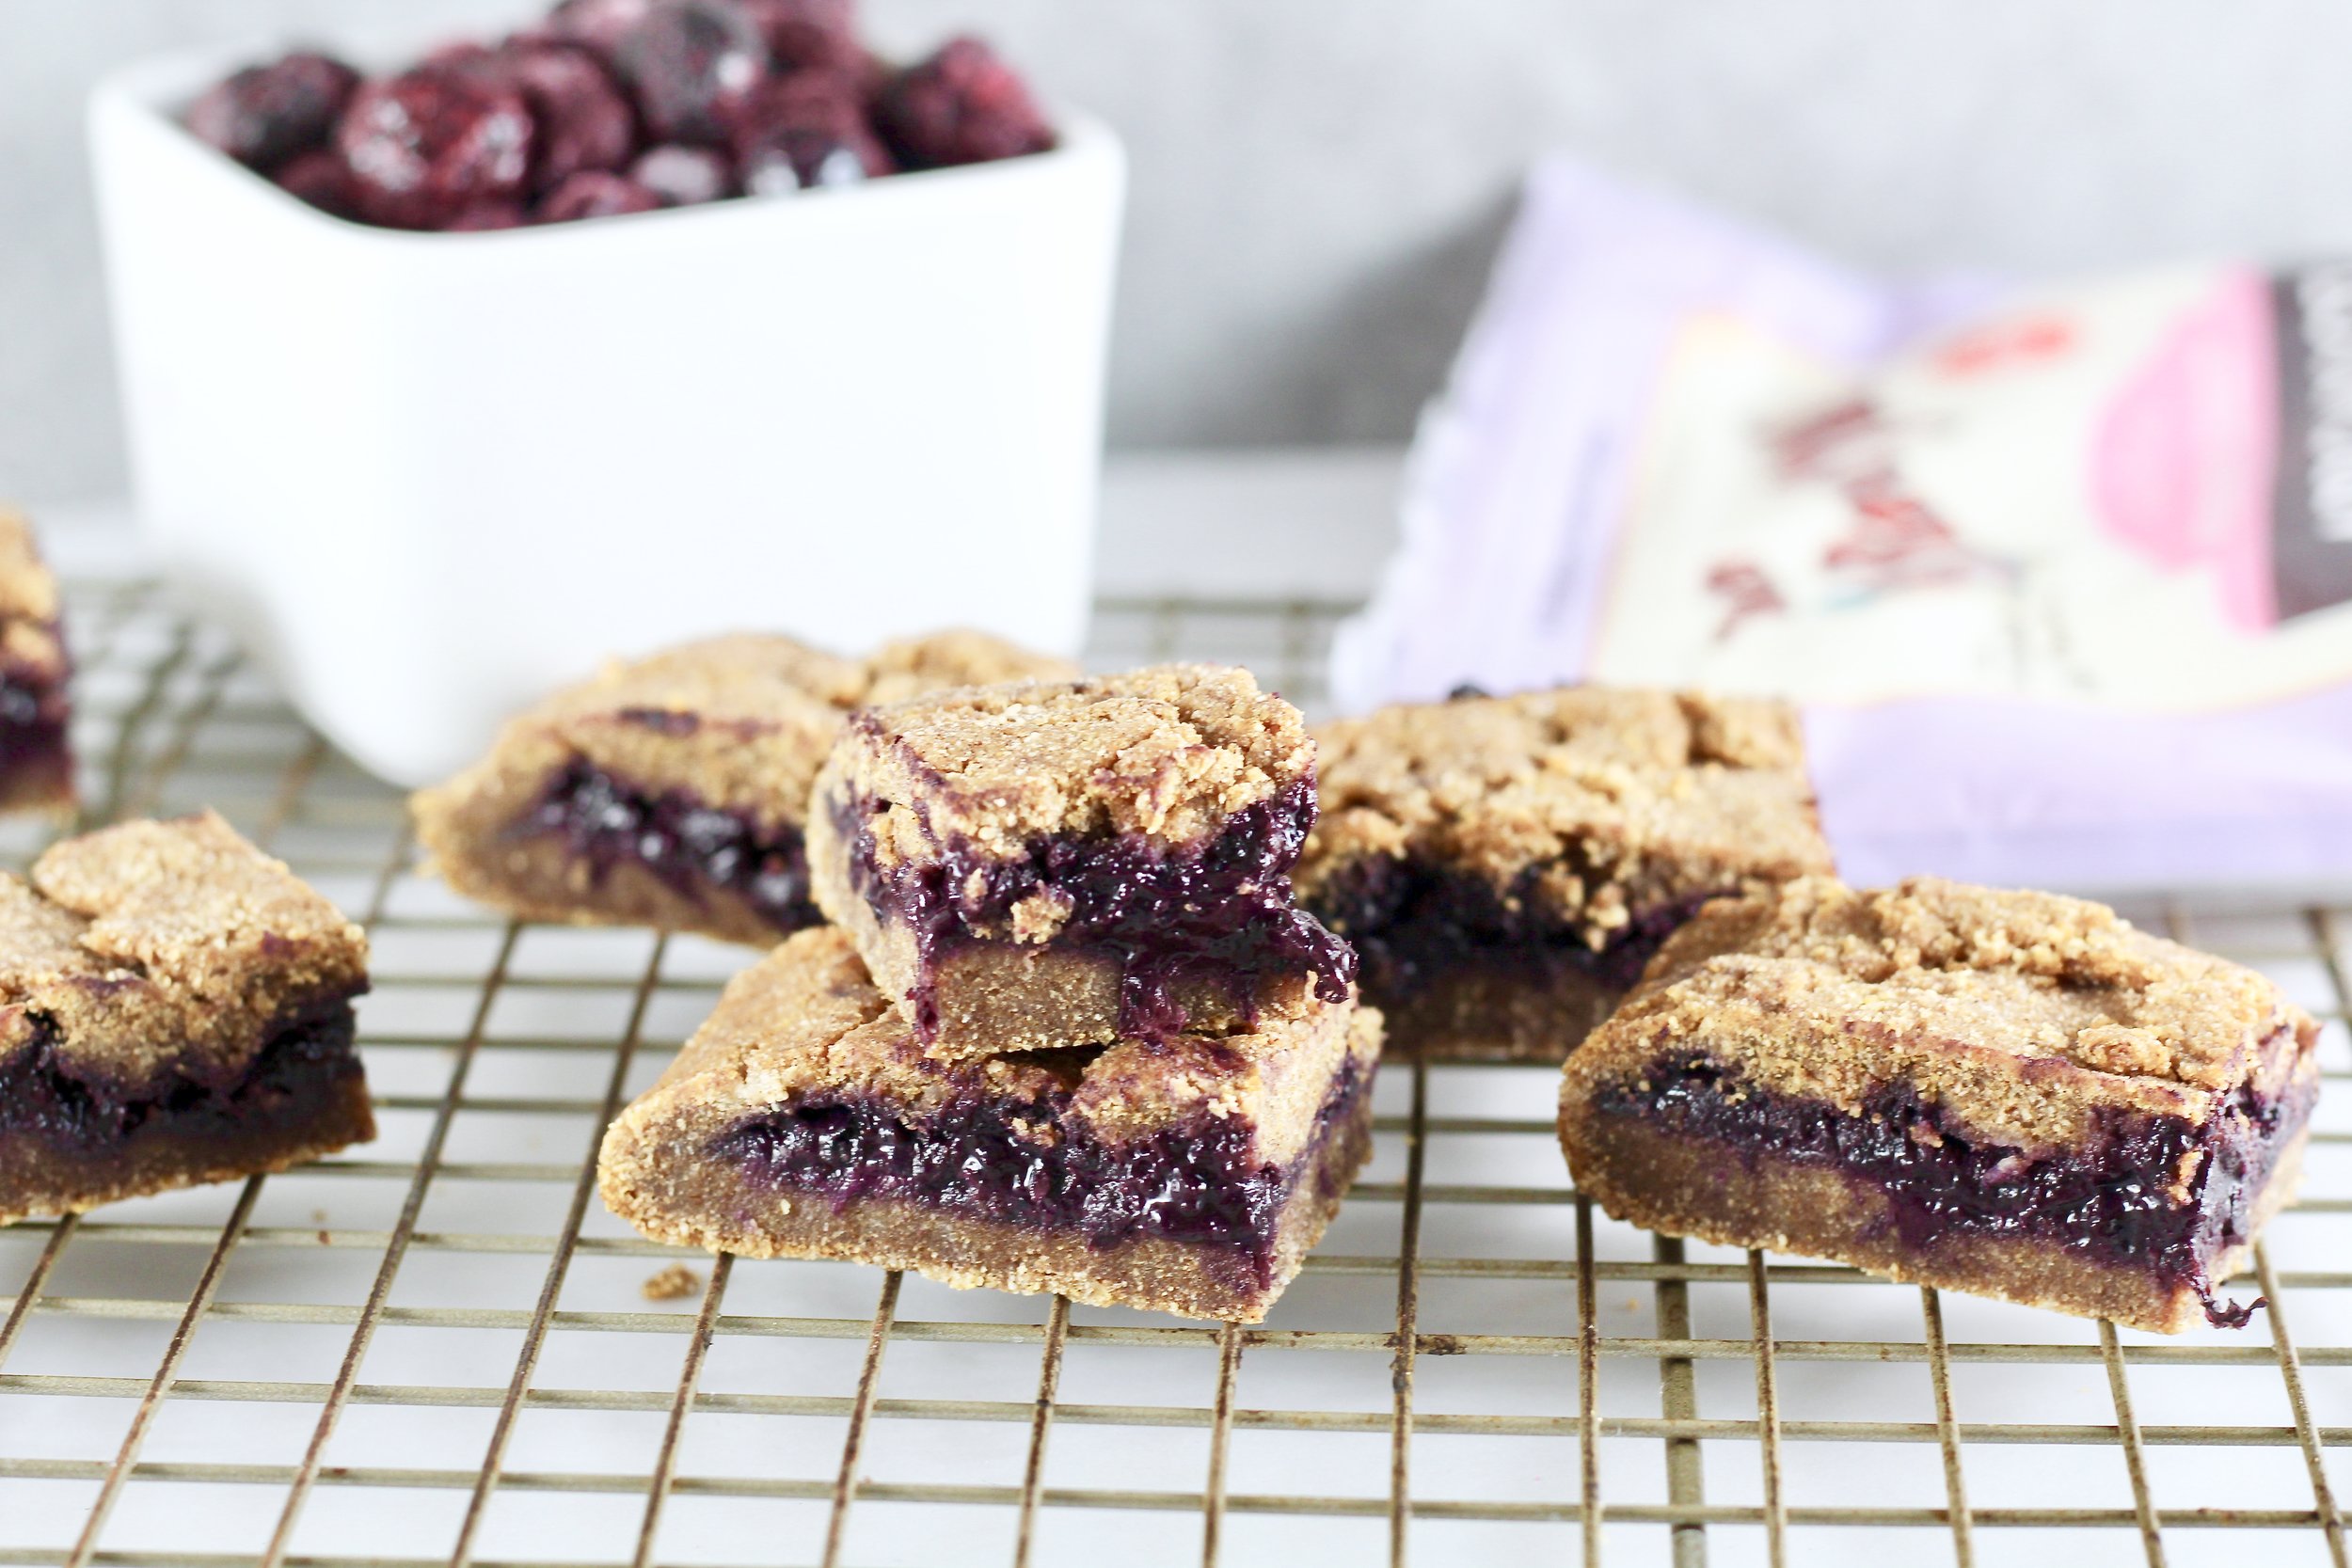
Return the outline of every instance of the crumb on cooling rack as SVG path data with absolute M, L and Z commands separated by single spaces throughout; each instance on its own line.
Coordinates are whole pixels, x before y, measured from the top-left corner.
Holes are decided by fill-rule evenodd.
M 684 1263 L 674 1263 L 646 1278 L 642 1285 L 643 1295 L 649 1301 L 670 1301 L 683 1299 L 696 1293 L 701 1288 L 702 1278 Z

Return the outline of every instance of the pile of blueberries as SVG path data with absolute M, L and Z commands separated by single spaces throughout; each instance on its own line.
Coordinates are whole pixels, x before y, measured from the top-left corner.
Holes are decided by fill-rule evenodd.
M 857 40 L 853 0 L 564 0 L 545 20 L 495 44 L 450 43 L 403 73 L 369 81 L 335 58 L 308 51 L 238 71 L 199 97 L 184 117 L 195 135 L 321 210 L 360 222 L 404 230 L 485 230 L 693 204 L 739 195 L 777 196 L 908 170 L 986 162 L 1048 150 L 1056 138 L 1022 80 L 982 41 L 959 37 L 918 64 L 897 69 L 869 55 Z

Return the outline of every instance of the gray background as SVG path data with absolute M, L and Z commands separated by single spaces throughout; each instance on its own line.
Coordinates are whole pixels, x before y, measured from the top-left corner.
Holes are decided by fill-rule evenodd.
M 903 45 L 966 24 L 992 34 L 1053 96 L 1102 112 L 1129 138 L 1134 180 L 1113 371 L 1112 440 L 1124 447 L 1385 440 L 1406 436 L 1474 305 L 1519 171 L 1534 153 L 1565 146 L 1750 213 L 1867 264 L 2053 270 L 2185 252 L 2242 251 L 2280 258 L 2352 245 L 2352 8 L 2312 0 L 1909 0 L 1901 6 L 1831 0 L 868 0 L 874 35 Z M 79 113 L 87 85 L 113 64 L 162 48 L 243 36 L 428 24 L 489 25 L 536 8 L 509 0 L 0 0 L 0 492 L 38 502 L 105 498 L 123 484 Z

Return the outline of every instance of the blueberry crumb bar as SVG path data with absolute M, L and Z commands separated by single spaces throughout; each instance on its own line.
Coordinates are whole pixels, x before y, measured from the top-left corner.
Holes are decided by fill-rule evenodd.
M 1580 687 L 1388 708 L 1317 729 L 1321 816 L 1295 875 L 1300 901 L 1358 949 L 1365 997 L 1388 1016 L 1391 1049 L 1406 1054 L 1556 1061 L 1615 1006 L 1666 936 L 1709 896 L 1749 891 L 1831 868 L 1830 852 L 1818 826 L 1795 712 L 1783 703 L 1645 690 Z
M 1191 1037 L 943 1062 L 927 1055 L 905 1019 L 873 985 L 850 939 L 836 928 L 804 930 L 737 978 L 662 1078 L 617 1118 L 601 1146 L 598 1184 L 609 1208 L 653 1239 L 751 1257 L 833 1258 L 914 1270 L 957 1287 L 985 1286 L 1226 1321 L 1257 1322 L 1300 1267 L 1368 1153 L 1379 1021 L 1350 999 L 1311 1005 L 1302 1015 L 1216 1039 Z
M 209 813 L 176 820 L 129 822 L 52 846 L 35 863 L 28 881 L 0 876 L 0 1221 L 81 1212 L 119 1198 L 279 1169 L 374 1135 L 366 1084 L 354 1046 L 354 998 L 367 989 L 365 937 L 326 900 Z
M 1069 666 L 975 632 L 954 631 L 892 644 L 864 661 L 836 657 L 781 636 L 739 634 L 686 644 L 606 672 L 551 697 L 512 721 L 480 764 L 413 799 L 419 833 L 439 873 L 461 893 L 530 920 L 654 926 L 765 946 L 819 918 L 810 901 L 803 833 L 809 784 L 850 709 L 939 688 L 1069 672 Z
M 64 639 L 58 593 L 54 578 L 39 553 L 29 524 L 23 516 L 0 507 L 0 810 L 70 811 L 75 796 L 69 732 L 71 663 Z
M 1166 664 L 1114 675 L 956 690 L 860 712 L 851 719 L 818 778 L 811 806 L 810 862 L 816 903 L 852 935 L 882 991 L 898 1001 L 933 1054 L 947 1057 L 1250 1027 L 1260 1020 L 1292 1018 L 1350 995 L 1355 958 L 1345 945 L 1293 903 L 1289 872 L 1315 818 L 1314 748 L 1297 710 L 1237 668 Z
M 1666 943 L 1637 992 L 1566 1061 L 1558 1127 L 1577 1186 L 1613 1215 L 1670 1234 L 1839 1259 L 1873 1273 L 2169 1333 L 2202 1323 L 2240 1326 L 2252 1309 L 2217 1301 L 2215 1289 L 2245 1264 L 2262 1225 L 2293 1196 L 2318 1082 L 2315 1024 L 2260 974 L 2138 931 L 2103 906 L 2049 895 L 1994 891 L 1921 878 L 1878 893 L 1811 878 L 1753 898 L 1709 904 Z

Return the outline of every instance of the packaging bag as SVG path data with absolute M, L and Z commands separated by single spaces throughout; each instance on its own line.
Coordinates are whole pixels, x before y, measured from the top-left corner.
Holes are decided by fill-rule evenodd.
M 2352 883 L 2352 263 L 2274 271 L 2223 261 L 2021 291 L 1964 277 L 1893 285 L 1836 267 L 1789 244 L 1561 159 L 1535 170 L 1477 322 L 1415 443 L 1404 504 L 1404 541 L 1372 603 L 1335 641 L 1331 685 L 1342 708 L 1588 680 L 1782 695 L 1801 702 L 1825 824 L 1847 879 L 1867 885 L 1922 871 L 1988 882 L 2115 891 L 2215 883 Z

